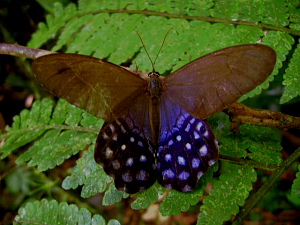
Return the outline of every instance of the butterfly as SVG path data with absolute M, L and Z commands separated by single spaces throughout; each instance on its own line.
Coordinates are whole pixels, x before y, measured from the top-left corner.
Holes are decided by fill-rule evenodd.
M 162 185 L 170 189 L 175 189 L 181 192 L 186 192 L 194 189 L 202 175 L 218 160 L 219 154 L 218 144 L 206 118 L 220 111 L 236 101 L 243 95 L 262 83 L 271 73 L 276 61 L 276 54 L 274 50 L 264 45 L 254 44 L 247 44 L 226 48 L 201 57 L 189 63 L 166 77 L 162 76 L 154 70 L 148 74 L 128 70 L 122 67 L 93 57 L 75 54 L 52 54 L 39 57 L 33 62 L 32 67 L 35 75 L 40 84 L 53 94 L 66 100 L 78 107 L 97 117 L 104 119 L 105 123 L 99 133 L 96 143 L 94 155 L 96 162 L 102 166 L 107 174 L 113 178 L 117 189 L 131 194 L 147 189 L 154 184 L 156 180 Z

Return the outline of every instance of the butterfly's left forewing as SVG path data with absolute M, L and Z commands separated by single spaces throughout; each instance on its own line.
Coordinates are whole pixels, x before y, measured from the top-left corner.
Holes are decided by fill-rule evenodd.
M 169 189 L 175 189 L 182 192 L 190 191 L 194 189 L 198 181 L 201 177 L 208 169 L 212 165 L 217 161 L 219 154 L 217 141 L 216 141 L 213 133 L 207 121 L 196 118 L 192 116 L 170 100 L 164 96 L 162 99 L 161 116 L 161 132 L 158 147 L 157 155 L 158 182 Z

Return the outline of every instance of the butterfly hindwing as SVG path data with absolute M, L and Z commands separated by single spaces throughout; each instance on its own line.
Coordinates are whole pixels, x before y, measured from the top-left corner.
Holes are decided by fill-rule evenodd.
M 156 160 L 155 151 L 152 144 L 148 110 L 149 104 L 148 99 L 144 94 L 135 98 L 133 106 L 124 112 L 122 116 L 115 120 L 104 124 L 98 136 L 94 153 L 96 162 L 102 166 L 107 174 L 113 177 L 116 188 L 121 191 L 132 194 L 148 188 L 153 185 L 157 178 Z
M 148 188 L 156 181 L 157 174 L 156 169 L 156 163 L 153 150 L 145 138 L 141 137 L 136 127 L 130 127 L 135 121 L 129 121 L 130 118 L 120 118 L 110 123 L 105 123 L 98 136 L 95 149 L 95 159 L 104 169 L 107 174 L 113 177 L 115 185 L 118 190 L 133 194 Z
M 213 133 L 207 121 L 198 119 L 192 116 L 166 98 L 163 101 L 161 120 L 164 125 L 160 137 L 157 156 L 158 167 L 158 182 L 169 189 L 175 189 L 182 192 L 190 191 L 194 189 L 198 181 L 208 168 L 216 162 L 219 156 L 218 145 Z

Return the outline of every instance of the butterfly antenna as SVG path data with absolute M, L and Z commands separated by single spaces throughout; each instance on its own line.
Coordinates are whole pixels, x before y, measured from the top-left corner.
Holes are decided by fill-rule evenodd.
M 167 37 L 173 28 L 171 28 L 167 33 L 164 38 L 163 41 L 163 42 L 155 59 L 154 62 L 152 60 L 148 52 L 142 39 L 140 35 L 137 31 L 135 31 L 139 37 L 148 57 L 150 60 L 153 68 L 153 72 L 155 72 L 155 64 L 158 57 L 161 51 Z
M 155 64 L 157 59 L 162 49 L 166 39 L 169 34 L 173 28 L 169 29 L 169 30 L 165 36 L 163 40 L 162 44 L 156 57 L 154 61 L 154 66 Z
M 148 58 L 150 59 L 153 69 L 153 73 L 155 71 L 154 64 L 146 48 L 141 36 L 140 35 L 137 31 L 135 31 L 139 37 L 143 46 L 145 50 L 147 55 L 148 55 Z

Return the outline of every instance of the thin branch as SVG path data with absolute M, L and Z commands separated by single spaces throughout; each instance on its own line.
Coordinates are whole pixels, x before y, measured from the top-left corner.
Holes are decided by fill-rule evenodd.
M 236 158 L 224 155 L 221 154 L 219 158 L 220 160 L 227 161 L 234 164 L 239 165 L 246 165 L 251 166 L 255 168 L 263 170 L 272 171 L 276 170 L 279 167 L 276 165 L 263 163 L 257 162 L 253 160 L 247 159 Z
M 21 56 L 32 59 L 35 59 L 41 56 L 51 54 L 53 54 L 57 52 L 46 51 L 48 50 L 36 49 L 27 47 L 16 44 L 10 44 L 0 43 L 0 54 L 10 55 L 15 56 Z
M 264 110 L 251 108 L 239 103 L 234 103 L 222 111 L 229 115 L 231 122 L 232 122 L 231 127 L 232 130 L 237 132 L 240 125 L 245 124 L 249 124 L 258 126 L 273 127 L 281 129 L 288 128 L 300 128 L 300 118 L 292 116 L 279 112 L 268 110 Z
M 242 224 L 243 221 L 248 215 L 255 206 L 265 195 L 274 185 L 274 184 L 280 177 L 295 161 L 299 159 L 300 155 L 300 148 L 298 148 L 294 153 L 290 155 L 290 157 L 283 162 L 281 164 L 273 173 L 270 177 L 268 181 L 255 193 L 252 197 L 247 199 L 242 209 L 237 216 L 233 224 L 233 225 L 237 225 Z

